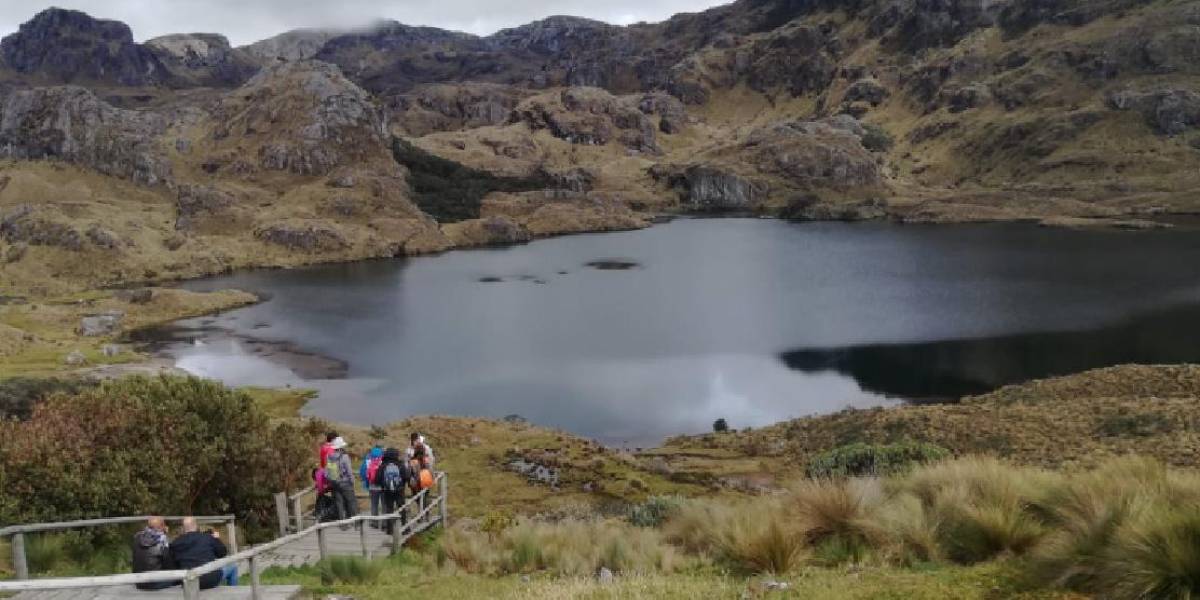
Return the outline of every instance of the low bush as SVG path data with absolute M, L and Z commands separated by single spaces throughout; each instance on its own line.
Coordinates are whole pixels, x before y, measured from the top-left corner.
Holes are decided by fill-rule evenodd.
M 931 463 L 949 457 L 949 451 L 933 444 L 913 442 L 903 442 L 894 444 L 877 444 L 855 443 L 839 447 L 816 456 L 809 461 L 806 471 L 807 477 L 848 477 L 893 475 L 905 472 L 918 465 Z
M 386 566 L 384 561 L 374 561 L 355 556 L 332 556 L 318 563 L 317 568 L 320 574 L 322 582 L 327 585 L 338 584 L 363 585 L 375 583 L 379 578 Z
M 311 461 L 313 432 L 297 421 L 272 422 L 249 396 L 216 383 L 190 377 L 133 377 L 104 383 L 75 394 L 56 394 L 37 405 L 27 421 L 0 423 L 0 506 L 5 522 L 36 522 L 135 514 L 236 514 L 246 533 L 267 532 L 274 519 L 274 492 L 299 488 L 308 476 L 306 467 Z
M 479 218 L 483 196 L 495 191 L 516 192 L 546 189 L 554 186 L 554 182 L 547 176 L 510 177 L 500 176 L 473 168 L 432 154 L 400 138 L 393 138 L 392 150 L 394 159 L 409 170 L 408 180 L 416 203 L 420 208 L 440 222 L 450 222 Z
M 14 377 L 0 380 L 0 419 L 13 418 L 20 420 L 28 419 L 35 405 L 50 396 L 61 393 L 75 394 L 92 385 L 79 379 L 61 378 Z
M 674 496 L 654 496 L 641 503 L 635 505 L 630 508 L 627 518 L 630 524 L 641 527 L 659 527 L 671 516 L 679 510 L 683 502 L 681 498 Z
M 864 126 L 865 133 L 861 139 L 862 146 L 872 152 L 886 152 L 894 146 L 894 138 L 890 133 L 877 124 L 867 123 Z

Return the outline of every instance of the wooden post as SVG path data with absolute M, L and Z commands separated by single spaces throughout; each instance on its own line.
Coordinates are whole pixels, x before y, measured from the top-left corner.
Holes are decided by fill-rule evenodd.
M 260 573 L 257 555 L 251 555 L 249 558 L 249 567 L 251 579 L 252 596 L 252 600 L 261 600 L 260 583 Z
M 393 556 L 400 552 L 402 545 L 402 539 L 404 526 L 400 517 L 398 515 L 392 519 L 392 545 L 391 552 Z
M 301 498 L 297 497 L 293 502 L 294 518 L 294 523 L 295 531 L 298 532 L 303 530 L 303 516 L 301 510 Z
M 235 519 L 227 524 L 227 533 L 228 539 L 227 546 L 229 554 L 238 554 L 237 528 Z
M 440 525 L 444 530 L 447 526 L 448 522 L 447 494 L 448 490 L 448 478 L 443 474 L 439 480 Z
M 358 522 L 362 554 L 364 558 L 370 558 L 367 539 L 367 521 L 363 520 Z
M 287 531 L 289 523 L 288 507 L 287 496 L 286 492 L 280 492 L 275 494 L 275 501 L 280 537 L 287 535 Z
M 318 545 L 320 560 L 324 561 L 327 557 L 328 554 L 326 538 L 326 530 L 323 528 L 317 530 L 318 541 Z
M 199 580 L 194 576 L 190 576 L 185 578 L 182 585 L 183 589 L 183 593 L 185 600 L 198 600 L 200 592 L 199 587 Z
M 11 539 L 13 565 L 16 579 L 21 580 L 29 579 L 29 573 L 26 555 L 23 533 L 15 533 Z

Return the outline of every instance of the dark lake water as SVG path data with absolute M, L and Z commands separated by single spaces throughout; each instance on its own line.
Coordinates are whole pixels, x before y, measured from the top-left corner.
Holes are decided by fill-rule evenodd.
M 438 256 L 278 271 L 252 271 L 187 283 L 189 289 L 237 288 L 271 294 L 266 303 L 182 324 L 193 328 L 164 349 L 186 370 L 238 385 L 294 385 L 321 390 L 308 412 L 345 422 L 381 423 L 416 413 L 501 417 L 512 414 L 612 443 L 647 446 L 670 434 L 707 431 L 716 418 L 726 418 L 733 427 L 758 426 L 797 416 L 907 401 L 942 401 L 1027 379 L 1128 362 L 1200 362 L 1200 235 L 1193 230 L 1140 233 L 1049 229 L 1018 225 L 912 226 L 786 222 L 750 219 L 683 219 L 642 231 L 562 237 L 506 248 L 453 252 Z M 255 340 L 289 341 L 293 348 L 344 361 L 344 377 L 329 380 L 324 364 Z

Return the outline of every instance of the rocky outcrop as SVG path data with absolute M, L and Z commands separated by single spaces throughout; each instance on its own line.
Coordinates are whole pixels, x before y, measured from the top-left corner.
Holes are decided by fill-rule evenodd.
M 617 140 L 631 151 L 658 153 L 657 132 L 661 129 L 641 108 L 644 98 L 639 96 L 616 97 L 601 88 L 587 87 L 571 87 L 558 94 L 539 95 L 520 104 L 515 113 L 517 119 L 535 130 L 549 130 L 554 136 L 574 144 L 591 145 L 604 145 Z M 651 111 L 657 110 L 658 104 L 652 100 L 644 106 Z
M 74 226 L 53 219 L 37 210 L 32 205 L 24 204 L 0 215 L 0 238 L 16 247 L 35 246 L 53 247 L 76 252 L 81 251 L 84 246 L 84 238 Z
M 393 96 L 387 100 L 386 107 L 389 114 L 389 121 L 395 129 L 406 135 L 420 136 L 435 132 L 450 131 L 486 126 L 500 125 L 508 122 L 513 111 L 521 100 L 531 95 L 530 92 L 511 86 L 475 83 L 471 84 L 432 84 L 418 87 L 408 93 Z
M 280 61 L 293 61 L 312 59 L 329 40 L 345 33 L 340 31 L 323 29 L 296 29 L 240 48 L 264 66 Z
M 260 67 L 254 58 L 242 51 L 233 49 L 227 39 L 223 35 L 198 33 L 194 34 L 177 34 L 158 37 L 147 41 L 145 46 L 155 52 L 164 66 L 170 71 L 175 85 L 228 87 L 239 85 L 251 77 Z
M 264 242 L 284 247 L 286 249 L 311 253 L 323 251 L 335 251 L 344 249 L 348 246 L 347 239 L 335 228 L 322 222 L 308 223 L 296 221 L 290 221 L 265 225 L 257 228 L 254 233 L 255 237 Z
M 511 218 L 503 215 L 493 215 L 485 218 L 462 221 L 443 226 L 443 231 L 455 246 L 464 247 L 499 245 L 504 245 L 527 242 L 532 238 L 531 234 Z
M 105 83 L 132 86 L 156 85 L 168 82 L 171 76 L 154 52 L 134 42 L 130 28 L 122 22 L 95 19 L 79 11 L 51 8 L 40 13 L 20 27 L 19 31 L 0 40 L 0 54 L 4 64 L 18 73 L 37 76 L 62 83 Z
M 1110 107 L 1116 110 L 1132 110 L 1141 113 L 1149 125 L 1162 134 L 1175 135 L 1183 133 L 1193 128 L 1200 127 L 1200 93 L 1190 89 L 1172 88 L 1164 88 L 1150 91 L 1121 90 L 1110 94 L 1107 99 Z
M 709 165 L 697 165 L 689 167 L 679 174 L 671 177 L 670 182 L 680 193 L 684 208 L 695 211 L 747 211 L 757 206 L 766 191 L 765 187 L 733 173 Z
M 391 163 L 384 117 L 369 95 L 344 77 L 336 66 L 317 61 L 297 61 L 277 64 L 263 69 L 242 87 L 225 97 L 215 111 L 212 122 L 212 136 L 218 148 L 227 147 L 243 156 L 248 147 L 258 168 L 309 176 L 325 176 L 341 166 L 382 167 Z M 219 171 L 229 162 L 219 155 L 212 157 Z
M 0 157 L 24 159 L 56 158 L 94 169 L 102 173 L 131 180 L 144 185 L 165 184 L 171 178 L 171 167 L 157 138 L 166 130 L 166 120 L 151 113 L 119 109 L 106 104 L 85 88 L 69 86 L 16 91 L 8 95 L 0 104 Z

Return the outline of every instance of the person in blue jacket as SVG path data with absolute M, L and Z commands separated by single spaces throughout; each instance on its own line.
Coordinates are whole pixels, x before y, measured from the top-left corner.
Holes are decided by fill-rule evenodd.
M 384 449 L 377 442 L 365 456 L 360 467 L 359 474 L 364 487 L 369 493 L 370 515 L 379 516 L 382 494 L 382 488 L 377 484 L 375 475 L 383 457 Z M 378 522 L 371 522 L 371 527 L 379 527 Z

